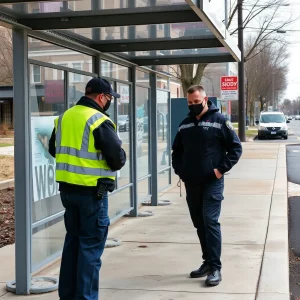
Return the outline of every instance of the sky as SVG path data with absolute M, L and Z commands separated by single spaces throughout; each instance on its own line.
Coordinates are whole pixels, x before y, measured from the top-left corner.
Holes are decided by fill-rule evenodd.
M 299 17 L 299 19 L 287 28 L 290 30 L 299 30 L 297 31 L 289 31 L 285 34 L 287 39 L 290 43 L 288 49 L 290 54 L 289 65 L 288 82 L 288 86 L 285 93 L 284 98 L 289 98 L 287 99 L 293 100 L 300 96 L 300 37 L 300 0 L 286 0 L 291 5 L 288 7 L 282 7 L 282 18 L 287 17 L 292 13 L 294 17 Z
M 288 83 L 287 89 L 283 95 L 282 100 L 286 98 L 293 100 L 300 96 L 300 0 L 285 0 L 285 3 L 289 4 L 289 6 L 280 7 L 280 13 L 278 18 L 276 18 L 279 24 L 291 18 L 295 19 L 299 18 L 299 19 L 282 29 L 286 29 L 286 33 L 278 33 L 278 37 L 285 38 L 288 42 L 288 51 L 290 55 L 288 62 L 288 69 L 289 69 L 287 81 Z M 259 17 L 252 22 L 247 26 L 258 27 Z M 232 28 L 237 27 L 236 23 L 237 21 L 235 17 Z M 260 0 L 259 4 L 263 4 L 269 1 L 265 0 Z M 246 40 L 249 30 L 245 30 L 245 35 L 244 39 Z M 251 4 L 251 0 L 247 1 Z M 244 18 L 246 15 L 244 11 Z M 252 0 L 255 2 L 258 0 Z

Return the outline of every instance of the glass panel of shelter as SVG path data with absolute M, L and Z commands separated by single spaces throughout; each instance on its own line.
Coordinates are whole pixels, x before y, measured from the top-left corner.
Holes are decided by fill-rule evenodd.
M 45 14 L 50 13 L 61 12 L 65 11 L 71 13 L 75 11 L 103 10 L 110 9 L 119 9 L 133 7 L 131 6 L 137 7 L 160 6 L 182 5 L 186 4 L 185 0 L 177 0 L 171 2 L 167 0 L 158 0 L 154 2 L 147 0 L 138 0 L 134 1 L 133 5 L 128 2 L 130 1 L 122 0 L 120 1 L 102 0 L 95 1 L 91 0 L 83 0 L 79 1 L 51 1 L 46 2 L 40 1 L 36 1 L 26 4 L 25 9 L 23 4 L 3 4 L 7 8 L 21 11 L 22 8 L 28 14 L 43 13 Z
M 160 24 L 138 25 L 120 26 L 116 26 L 96 28 L 83 28 L 67 29 L 62 32 L 73 35 L 78 35 L 85 39 L 89 39 L 98 42 L 103 43 L 107 43 L 107 41 L 118 40 L 124 40 L 156 38 L 180 39 L 185 38 L 196 38 L 202 36 L 213 36 L 213 34 L 204 23 L 199 21 L 199 22 L 174 23 L 170 24 Z
M 70 68 L 92 73 L 93 71 L 93 57 L 89 55 L 73 50 L 69 49 L 43 41 L 29 36 L 28 43 L 28 57 L 33 60 L 52 64 Z M 74 73 L 71 76 L 71 81 L 76 82 L 80 82 L 80 77 Z M 59 77 L 62 71 L 58 70 L 54 70 L 53 78 L 56 79 Z
M 117 133 L 122 142 L 122 146 L 126 153 L 126 164 L 121 170 L 117 172 L 116 183 L 117 190 L 109 197 L 114 199 L 115 203 L 109 207 L 109 216 L 113 218 L 117 216 L 127 209 L 128 210 L 131 206 L 132 198 L 131 187 L 124 189 L 121 188 L 132 183 L 131 176 L 131 130 L 130 132 L 131 124 L 131 107 L 132 103 L 131 96 L 131 86 L 129 82 L 130 76 L 130 68 L 105 60 L 101 60 L 101 77 L 107 79 L 111 84 L 112 88 L 120 94 L 122 98 L 115 99 L 113 98 L 111 106 L 107 112 L 112 120 L 117 125 Z
M 55 180 L 55 161 L 48 151 L 48 144 L 54 125 L 54 119 L 61 114 L 69 107 L 73 106 L 84 95 L 85 89 L 85 85 L 92 77 L 78 73 L 55 69 L 55 65 L 71 68 L 87 72 L 92 71 L 92 57 L 88 55 L 84 54 L 42 41 L 33 38 L 29 38 L 29 48 L 28 55 L 31 60 L 37 61 L 37 64 L 30 64 L 29 71 L 29 95 L 31 118 L 31 144 L 32 154 L 31 161 L 33 190 L 32 221 L 32 235 L 32 269 L 34 270 L 50 257 L 59 253 L 62 249 L 65 231 L 62 218 L 64 209 L 61 203 L 58 190 L 58 185 Z M 44 66 L 45 62 L 47 64 L 53 64 L 53 68 Z M 68 92 L 66 96 L 66 84 L 68 87 Z
M 48 145 L 54 126 L 54 119 L 65 111 L 65 85 L 64 76 L 58 79 L 54 79 L 55 69 L 36 65 L 30 65 L 30 91 L 29 95 L 31 120 L 30 124 L 31 130 L 31 163 L 32 185 L 33 196 L 32 213 L 33 230 L 32 233 L 32 260 L 33 268 L 48 258 L 62 249 L 64 234 L 63 220 L 58 218 L 54 221 L 45 223 L 39 223 L 43 220 L 64 210 L 59 196 L 58 185 L 55 180 L 55 160 L 49 153 Z M 55 243 L 52 242 L 55 236 Z M 41 224 L 36 226 L 34 224 Z

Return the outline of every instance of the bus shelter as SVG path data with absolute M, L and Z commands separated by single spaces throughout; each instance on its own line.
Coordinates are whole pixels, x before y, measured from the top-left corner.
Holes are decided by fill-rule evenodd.
M 63 210 L 55 178 L 55 161 L 48 153 L 48 141 L 52 131 L 54 119 L 76 103 L 84 93 L 85 84 L 93 77 L 101 76 L 109 80 L 114 89 L 121 94 L 121 99 L 115 99 L 108 113 L 115 122 L 127 156 L 127 164 L 117 175 L 117 188 L 110 196 L 109 213 L 112 223 L 125 215 L 136 217 L 142 202 L 149 201 L 151 205 L 158 205 L 158 194 L 171 184 L 171 166 L 170 101 L 173 88 L 169 66 L 200 63 L 234 62 L 240 60 L 240 50 L 224 27 L 225 11 L 223 6 L 211 0 L 86 0 L 68 1 L 0 0 L 0 25 L 11 28 L 13 33 L 14 106 L 15 154 L 15 220 L 16 224 L 15 255 L 15 293 L 20 294 L 30 294 L 32 274 L 61 255 L 64 238 Z

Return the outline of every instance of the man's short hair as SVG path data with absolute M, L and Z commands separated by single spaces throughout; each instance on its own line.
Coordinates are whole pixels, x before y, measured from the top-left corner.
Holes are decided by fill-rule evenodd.
M 85 95 L 86 96 L 94 99 L 95 98 L 100 94 L 98 93 L 92 93 L 86 92 Z
M 187 93 L 190 94 L 192 94 L 197 91 L 201 92 L 201 91 L 205 92 L 204 88 L 202 87 L 204 86 L 198 85 L 193 85 L 195 86 L 191 86 L 188 90 Z

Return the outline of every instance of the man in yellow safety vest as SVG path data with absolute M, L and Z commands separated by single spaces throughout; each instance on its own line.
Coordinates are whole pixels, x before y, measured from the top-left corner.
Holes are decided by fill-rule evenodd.
M 112 192 L 115 187 L 115 181 L 116 171 L 121 169 L 125 165 L 126 155 L 122 147 L 122 143 L 117 134 L 115 125 L 105 112 L 110 106 L 112 97 L 118 98 L 121 96 L 113 91 L 109 82 L 101 78 L 93 78 L 86 85 L 85 95 L 78 101 L 76 105 L 69 109 L 55 120 L 54 128 L 49 143 L 49 153 L 56 158 L 56 180 L 59 184 L 60 195 L 65 211 L 64 219 L 65 219 L 66 234 L 62 257 L 59 284 L 59 296 L 61 300 L 87 299 L 91 300 L 98 299 L 99 277 L 99 272 L 101 265 L 101 256 L 104 250 L 108 229 L 110 223 L 108 215 L 108 200 L 107 191 Z

